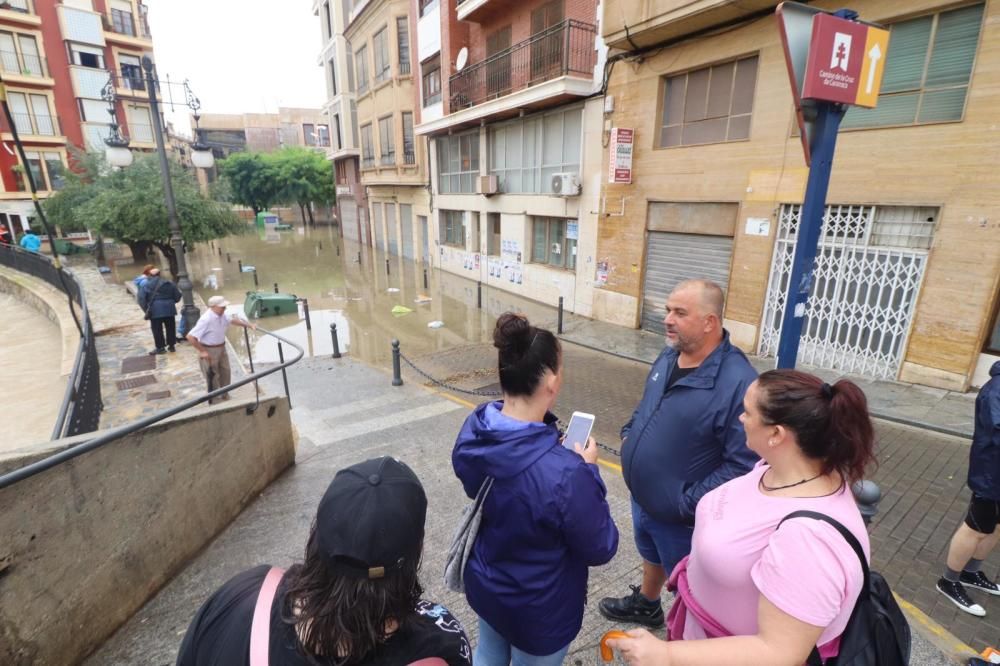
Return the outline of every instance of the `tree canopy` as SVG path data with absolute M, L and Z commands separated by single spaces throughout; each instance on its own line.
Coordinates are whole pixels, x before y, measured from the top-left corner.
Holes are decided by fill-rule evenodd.
M 220 170 L 228 187 L 232 202 L 249 207 L 256 214 L 276 204 L 298 205 L 303 213 L 303 220 L 307 216 L 313 224 L 311 204 L 324 206 L 333 204 L 335 196 L 333 165 L 319 152 L 297 147 L 289 147 L 273 153 L 235 153 L 220 162 Z

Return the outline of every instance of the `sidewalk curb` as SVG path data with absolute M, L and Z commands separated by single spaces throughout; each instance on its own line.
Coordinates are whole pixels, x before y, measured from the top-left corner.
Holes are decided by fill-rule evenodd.
M 941 625 L 932 619 L 914 605 L 894 593 L 896 599 L 908 621 L 912 630 L 919 631 L 926 640 L 948 657 L 956 664 L 966 664 L 969 657 L 980 656 L 972 647 L 963 642 Z
M 910 419 L 889 414 L 875 410 L 870 410 L 871 416 L 876 419 L 891 422 L 958 438 L 968 441 L 972 439 L 968 433 L 953 429 L 928 423 L 914 419 Z M 568 337 L 564 334 L 559 334 L 558 339 L 581 347 L 627 360 L 636 362 L 651 366 L 651 361 L 631 355 L 594 346 Z

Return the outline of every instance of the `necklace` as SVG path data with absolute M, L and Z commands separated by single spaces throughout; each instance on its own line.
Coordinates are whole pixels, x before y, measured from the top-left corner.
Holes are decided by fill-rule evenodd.
M 761 476 L 759 483 L 763 489 L 771 492 L 796 487 L 820 478 L 824 474 L 820 473 L 815 476 L 807 479 L 803 479 L 797 482 L 785 485 L 774 487 L 769 486 L 763 482 L 764 475 Z

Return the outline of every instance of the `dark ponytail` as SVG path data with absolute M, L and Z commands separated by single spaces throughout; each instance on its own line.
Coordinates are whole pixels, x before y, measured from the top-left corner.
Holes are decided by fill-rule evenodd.
M 554 373 L 558 373 L 560 358 L 560 346 L 558 340 L 550 331 L 532 326 L 524 316 L 509 312 L 503 314 L 498 318 L 493 335 L 494 345 L 499 351 L 498 360 L 500 384 L 504 393 L 513 396 L 528 396 L 534 394 L 547 368 Z
M 869 413 L 865 394 L 857 385 L 847 379 L 841 379 L 831 386 L 816 376 L 796 370 L 774 370 L 763 373 L 758 379 L 760 394 L 758 407 L 765 422 L 772 425 L 782 425 L 795 433 L 800 448 L 807 457 L 822 461 L 824 474 L 837 470 L 848 484 L 863 479 L 868 467 L 874 464 L 874 429 Z

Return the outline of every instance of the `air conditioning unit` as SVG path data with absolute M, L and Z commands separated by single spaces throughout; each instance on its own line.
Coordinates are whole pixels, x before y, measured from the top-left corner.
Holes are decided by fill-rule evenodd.
M 557 173 L 552 176 L 551 187 L 553 194 L 564 197 L 575 196 L 579 195 L 581 190 L 581 184 L 577 173 Z
M 494 175 L 488 175 L 486 176 L 480 176 L 477 191 L 477 193 L 488 196 L 496 194 L 499 192 L 498 176 Z

